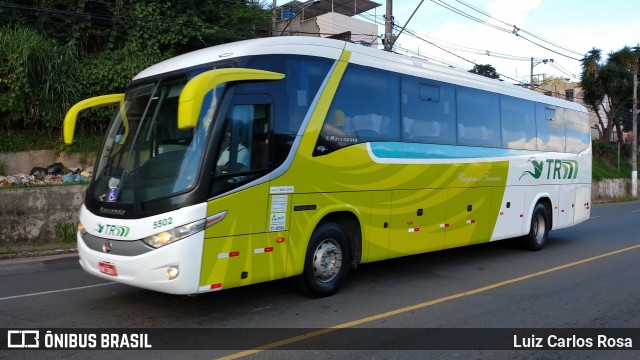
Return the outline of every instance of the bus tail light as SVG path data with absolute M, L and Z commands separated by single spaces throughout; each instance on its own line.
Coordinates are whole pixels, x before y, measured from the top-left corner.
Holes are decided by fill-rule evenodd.
M 202 219 L 195 222 L 149 236 L 142 239 L 146 244 L 155 248 L 159 248 L 182 239 L 189 236 L 201 231 L 205 229 L 205 219 Z

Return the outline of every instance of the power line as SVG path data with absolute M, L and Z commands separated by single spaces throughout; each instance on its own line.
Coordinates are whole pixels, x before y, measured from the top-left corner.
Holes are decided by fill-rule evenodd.
M 477 55 L 481 55 L 499 58 L 508 60 L 521 61 L 525 61 L 529 62 L 532 57 L 514 55 L 502 53 L 490 50 L 485 50 L 468 47 L 450 43 L 430 37 L 426 35 L 421 35 L 425 38 L 433 42 L 437 43 L 442 47 L 473 54 Z M 534 58 L 534 60 L 544 60 L 541 58 Z
M 449 62 L 449 61 L 437 58 L 438 57 L 424 55 L 422 52 L 422 54 L 418 51 L 405 48 L 400 45 L 395 45 L 394 47 L 404 52 L 404 54 L 410 54 L 421 59 L 423 59 L 440 63 L 448 67 L 457 69 L 461 70 L 465 70 L 463 66 Z
M 509 26 L 509 28 L 498 27 L 487 22 L 467 14 L 462 11 L 451 6 L 439 0 L 432 0 L 432 2 L 473 20 L 498 29 L 504 32 L 512 33 L 536 45 L 544 48 L 552 52 L 562 56 L 568 57 L 574 60 L 580 60 L 582 59 L 573 58 L 537 43 L 517 33 L 517 31 L 525 31 L 498 19 L 492 17 L 487 13 L 471 5 L 459 0 L 457 1 L 497 21 Z M 432 38 L 428 42 L 424 37 L 419 39 L 435 46 L 444 51 L 444 48 L 479 55 L 490 56 L 507 60 L 522 61 L 530 61 L 532 57 L 513 55 L 487 50 L 476 49 L 446 42 Z M 365 12 L 360 14 L 362 18 L 377 24 L 378 22 L 374 15 Z M 542 58 L 534 58 L 534 60 L 542 60 Z M 409 36 L 415 36 L 415 31 Z M 397 23 L 393 25 L 397 28 Z M 531 34 L 537 38 L 538 36 Z M 438 43 L 437 47 L 434 43 Z
M 567 55 L 543 45 L 524 36 L 519 32 L 521 32 L 560 49 L 583 56 L 582 54 L 564 47 L 546 39 L 513 25 L 493 17 L 490 14 L 464 2 L 459 0 L 454 0 L 472 9 L 489 18 L 508 26 L 509 27 L 504 27 L 494 24 L 488 22 L 467 13 L 441 0 L 430 0 L 434 3 L 442 7 L 469 19 L 503 32 L 510 33 L 558 55 L 566 57 L 580 62 L 581 58 L 577 58 Z
M 430 0 L 434 3 L 446 9 L 472 20 L 500 31 L 507 33 L 512 33 L 511 28 L 505 28 L 485 21 L 481 19 L 471 15 L 441 0 Z

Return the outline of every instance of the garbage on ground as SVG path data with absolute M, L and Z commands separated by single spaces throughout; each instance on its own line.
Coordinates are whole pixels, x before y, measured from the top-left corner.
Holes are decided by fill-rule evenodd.
M 67 169 L 61 164 L 63 163 L 56 163 L 49 165 L 46 169 L 46 171 L 48 174 L 57 175 L 64 173 Z
M 90 182 L 92 175 L 93 167 L 69 169 L 61 163 L 55 163 L 45 167 L 33 167 L 29 175 L 24 174 L 20 174 L 5 176 L 0 176 L 0 188 L 4 187 L 19 186 L 38 185 L 36 186 L 75 183 L 86 183 Z
M 37 178 L 43 177 L 47 175 L 47 171 L 45 168 L 39 167 L 35 167 L 31 170 L 30 174 L 31 176 L 35 176 Z

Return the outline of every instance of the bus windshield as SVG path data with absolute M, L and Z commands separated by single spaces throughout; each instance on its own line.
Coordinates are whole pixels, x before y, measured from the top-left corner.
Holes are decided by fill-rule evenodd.
M 199 172 L 199 168 L 216 105 L 222 92 L 222 85 L 215 88 L 205 97 L 199 121 L 194 129 L 182 130 L 177 129 L 178 98 L 183 88 L 192 75 L 170 79 L 131 87 L 127 92 L 119 112 L 110 126 L 97 164 L 93 199 L 101 202 L 116 203 L 138 203 L 171 195 L 190 189 L 196 182 Z

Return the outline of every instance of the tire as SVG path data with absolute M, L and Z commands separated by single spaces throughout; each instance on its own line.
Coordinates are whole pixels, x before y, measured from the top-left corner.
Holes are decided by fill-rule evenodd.
M 350 264 L 350 257 L 349 242 L 347 237 L 341 227 L 334 223 L 326 223 L 319 226 L 313 233 L 309 242 L 305 258 L 305 262 L 303 272 L 300 277 L 301 283 L 299 287 L 302 292 L 309 296 L 318 298 L 332 295 L 337 291 L 347 278 Z
M 533 251 L 538 251 L 543 249 L 547 241 L 550 226 L 549 215 L 546 208 L 542 203 L 537 203 L 533 211 L 531 221 L 529 234 L 524 236 L 521 240 L 521 246 L 525 249 Z

